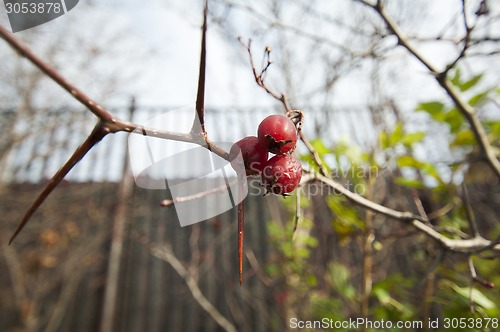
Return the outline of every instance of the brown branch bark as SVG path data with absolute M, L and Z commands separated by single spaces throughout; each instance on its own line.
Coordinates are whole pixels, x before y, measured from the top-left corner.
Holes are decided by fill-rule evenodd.
M 208 149 L 227 160 L 229 156 L 225 150 L 213 144 L 204 133 L 204 95 L 206 52 L 205 47 L 207 3 L 205 5 L 202 44 L 202 51 L 200 67 L 200 76 L 197 106 L 198 115 L 202 124 L 202 135 L 193 133 L 181 133 L 164 131 L 152 128 L 147 128 L 135 123 L 118 119 L 108 112 L 100 105 L 68 81 L 56 70 L 35 54 L 12 34 L 0 25 L 0 38 L 4 39 L 19 55 L 25 58 L 70 94 L 96 116 L 99 120 L 91 134 L 73 154 L 70 158 L 55 174 L 26 213 L 10 240 L 9 245 L 13 241 L 39 207 L 66 175 L 86 154 L 96 144 L 109 133 L 123 132 L 141 134 L 146 132 L 148 136 L 198 144 Z
M 204 19 L 202 27 L 202 35 L 200 57 L 200 62 L 198 82 L 197 96 L 196 105 L 196 113 L 191 132 L 195 134 L 199 133 L 196 131 L 201 130 L 202 135 L 206 136 L 205 128 L 204 123 L 204 108 L 205 92 L 206 70 L 206 44 L 207 22 L 208 4 L 208 0 L 205 0 L 204 9 Z M 198 124 L 199 124 L 201 128 L 198 128 Z
M 108 133 L 103 126 L 102 122 L 98 122 L 91 133 L 87 138 L 75 151 L 66 163 L 59 169 L 39 195 L 35 201 L 27 211 L 9 241 L 9 245 L 22 230 L 29 221 L 31 217 L 50 194 L 70 171 L 86 154 L 94 146 Z
M 317 173 L 311 173 L 304 176 L 301 181 L 301 185 L 304 185 L 305 183 L 317 180 L 329 186 L 355 204 L 372 211 L 400 221 L 408 223 L 429 237 L 433 239 L 446 249 L 455 252 L 470 253 L 479 252 L 485 250 L 491 250 L 500 253 L 500 244 L 496 241 L 491 241 L 486 239 L 479 235 L 473 237 L 468 239 L 451 239 L 446 237 L 437 231 L 423 218 L 408 212 L 403 212 L 391 209 L 369 200 L 357 194 L 350 191 L 339 183 L 330 178 Z

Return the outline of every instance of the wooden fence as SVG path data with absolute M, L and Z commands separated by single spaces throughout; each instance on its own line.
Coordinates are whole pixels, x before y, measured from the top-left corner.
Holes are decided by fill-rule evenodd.
M 170 196 L 169 190 L 147 190 L 136 186 L 128 165 L 126 134 L 108 137 L 77 166 L 47 200 L 12 246 L 7 246 L 7 241 L 19 220 L 47 180 L 91 129 L 94 121 L 85 111 L 61 110 L 5 111 L 1 119 L 0 209 L 2 213 L 0 233 L 1 248 L 0 267 L 0 331 L 223 331 L 216 319 L 222 317 L 239 331 L 282 331 L 286 325 L 280 302 L 282 281 L 266 278 L 266 266 L 275 260 L 277 253 L 268 240 L 267 223 L 271 220 L 288 220 L 290 216 L 279 203 L 279 197 L 251 195 L 246 201 L 245 261 L 243 287 L 238 284 L 236 209 L 195 225 L 181 228 L 174 208 L 161 208 L 158 202 Z M 320 131 L 327 144 L 345 137 L 366 148 L 377 138 L 372 115 L 369 111 L 321 112 L 310 112 L 304 129 L 313 135 Z M 213 140 L 230 142 L 255 132 L 259 120 L 274 110 L 254 110 L 242 112 L 214 111 L 207 113 L 208 132 Z M 333 257 L 352 266 L 360 265 L 361 258 L 352 248 L 333 245 L 339 239 L 328 224 L 328 209 L 317 202 L 314 231 L 320 243 L 312 260 L 318 260 L 318 269 L 325 269 L 321 262 Z M 128 118 L 132 109 L 133 120 L 138 122 L 159 115 L 165 110 L 124 108 L 112 111 L 122 118 Z M 394 255 L 403 257 L 408 247 L 401 247 Z M 390 263 L 404 265 L 404 258 Z

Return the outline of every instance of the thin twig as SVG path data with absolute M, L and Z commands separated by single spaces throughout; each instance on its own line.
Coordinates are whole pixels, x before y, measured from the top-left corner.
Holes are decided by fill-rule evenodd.
M 439 218 L 445 215 L 449 212 L 454 208 L 456 204 L 452 202 L 445 205 L 437 210 L 432 212 L 428 214 L 428 220 L 431 221 Z
M 427 213 L 426 213 L 421 200 L 416 190 L 412 190 L 412 194 L 415 204 L 420 215 L 420 216 L 426 220 L 429 220 Z
M 243 39 L 239 38 L 238 39 L 242 46 L 246 48 L 249 58 L 250 65 L 257 85 L 264 89 L 265 91 L 275 99 L 282 103 L 286 111 L 287 115 L 293 114 L 293 113 L 298 111 L 292 109 L 285 94 L 279 94 L 268 87 L 265 83 L 263 77 L 263 73 L 268 70 L 268 66 L 263 68 L 260 74 L 258 73 L 254 63 L 253 57 L 251 49 L 251 38 L 246 45 L 242 40 Z M 318 166 L 321 174 L 327 176 L 327 170 L 317 151 L 314 148 L 307 138 L 303 133 L 300 125 L 298 128 L 299 137 L 306 147 L 313 158 L 315 162 Z M 270 48 L 266 47 L 266 52 L 270 52 Z M 299 111 L 302 117 L 302 111 Z M 270 65 L 270 62 L 267 64 Z
M 169 199 L 161 200 L 160 205 L 164 207 L 168 207 L 173 205 L 176 203 L 180 203 L 194 200 L 213 194 L 220 192 L 224 192 L 238 181 L 239 180 L 235 179 L 230 182 L 216 188 L 196 193 L 196 194 L 186 196 L 176 197 Z
M 296 238 L 295 237 L 299 221 L 299 220 L 301 216 L 301 208 L 300 204 L 301 198 L 301 188 L 299 188 L 296 192 L 296 211 L 294 221 L 294 226 L 292 232 L 292 240 Z
M 439 265 L 443 260 L 446 254 L 446 250 L 440 249 L 432 264 L 429 267 L 425 275 L 419 283 L 419 288 L 422 287 L 424 282 L 433 274 Z
M 466 52 L 469 48 L 470 44 L 471 34 L 474 28 L 474 26 L 469 26 L 466 10 L 465 0 L 462 0 L 462 18 L 464 26 L 465 31 L 465 35 L 463 39 L 463 44 L 462 48 L 460 52 L 457 56 L 451 63 L 447 65 L 444 71 L 440 73 L 441 76 L 446 77 L 447 73 L 465 56 Z
M 473 261 L 471 254 L 470 256 L 469 254 L 468 263 L 472 279 L 472 283 L 470 287 L 469 294 L 469 305 L 470 309 L 473 314 L 475 313 L 475 310 L 473 298 L 473 293 L 475 282 L 476 282 L 477 274 Z
M 464 205 L 467 216 L 467 221 L 468 219 L 469 226 L 474 237 L 479 236 L 479 232 L 477 224 L 475 220 L 474 213 L 473 213 L 467 188 L 465 184 L 465 183 L 462 184 L 464 199 Z
M 236 332 L 237 330 L 235 326 L 225 317 L 220 313 L 217 309 L 205 296 L 200 289 L 196 281 L 175 255 L 171 247 L 167 245 L 159 245 L 152 243 L 144 236 L 139 236 L 138 241 L 146 247 L 154 257 L 158 258 L 168 263 L 186 283 L 193 297 L 202 308 L 226 331 L 231 332 Z
M 245 253 L 250 264 L 250 265 L 257 276 L 263 283 L 265 285 L 268 287 L 272 287 L 273 283 L 273 279 L 267 275 L 262 267 L 261 267 L 255 254 L 251 248 L 246 248 Z

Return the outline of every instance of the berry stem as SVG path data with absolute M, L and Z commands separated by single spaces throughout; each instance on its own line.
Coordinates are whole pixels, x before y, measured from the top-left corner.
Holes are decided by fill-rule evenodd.
M 244 200 L 242 200 L 238 205 L 238 249 L 239 271 L 239 277 L 240 287 L 242 284 L 242 272 L 243 266 L 242 262 L 243 250 L 244 225 Z

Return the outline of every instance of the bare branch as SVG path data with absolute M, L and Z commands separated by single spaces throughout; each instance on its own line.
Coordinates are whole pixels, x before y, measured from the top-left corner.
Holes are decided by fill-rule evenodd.
M 198 144 L 208 149 L 227 160 L 229 156 L 227 152 L 221 148 L 212 144 L 204 132 L 203 122 L 205 71 L 206 54 L 205 45 L 207 10 L 207 4 L 205 3 L 204 19 L 202 41 L 202 51 L 200 67 L 200 76 L 197 106 L 198 115 L 202 124 L 202 135 L 191 133 L 187 134 L 163 131 L 151 128 L 147 128 L 134 123 L 117 119 L 100 105 L 94 101 L 81 91 L 70 83 L 53 68 L 32 52 L 13 35 L 4 28 L 0 26 L 0 37 L 4 39 L 9 45 L 70 94 L 96 116 L 99 120 L 91 134 L 73 154 L 69 160 L 60 168 L 34 202 L 15 231 L 9 242 L 10 244 L 23 228 L 37 209 L 71 169 L 75 166 L 77 162 L 83 158 L 90 149 L 109 133 L 123 132 L 143 134 L 145 131 L 148 136 L 187 142 Z
M 500 251 L 500 244 L 486 239 L 480 236 L 467 239 L 451 239 L 446 237 L 437 231 L 429 224 L 427 220 L 410 212 L 401 212 L 378 204 L 350 191 L 332 179 L 317 173 L 311 173 L 302 177 L 301 184 L 317 180 L 329 186 L 355 204 L 394 219 L 411 224 L 414 227 L 436 241 L 442 246 L 448 250 L 456 252 L 467 253 L 472 253 L 485 250 Z
M 441 249 L 440 249 L 432 264 L 429 267 L 425 275 L 419 283 L 419 286 L 422 287 L 424 282 L 429 279 L 430 276 L 432 276 L 436 269 L 443 260 L 445 256 L 446 252 L 445 250 Z
M 291 107 L 287 104 L 286 97 L 282 94 L 280 95 L 272 90 L 264 84 L 263 74 L 267 69 L 268 65 L 259 73 L 258 73 L 254 63 L 253 57 L 251 49 L 251 39 L 249 39 L 247 44 L 244 44 L 240 37 L 238 39 L 241 44 L 246 48 L 249 55 L 250 64 L 253 72 L 254 78 L 257 84 L 262 88 L 269 94 L 274 98 L 285 104 L 286 112 L 291 111 Z
M 300 205 L 301 197 L 301 191 L 299 187 L 299 190 L 296 191 L 296 212 L 294 220 L 294 226 L 292 232 L 292 241 L 295 237 L 295 236 L 297 229 L 300 217 L 301 217 L 301 209 Z
M 217 309 L 204 295 L 201 291 L 192 275 L 189 272 L 176 257 L 170 246 L 166 245 L 161 246 L 153 243 L 150 243 L 148 239 L 143 236 L 138 238 L 138 241 L 146 247 L 154 257 L 156 257 L 170 264 L 180 277 L 183 278 L 193 297 L 204 310 L 226 331 L 231 332 L 235 332 L 237 331 L 236 327 L 221 314 Z
M 463 190 L 464 200 L 464 206 L 466 211 L 468 223 L 472 233 L 474 237 L 478 236 L 480 235 L 478 229 L 478 227 L 476 223 L 470 202 L 469 195 L 465 184 L 462 185 Z
M 454 102 L 457 108 L 468 121 L 474 134 L 476 140 L 483 154 L 498 178 L 500 179 L 500 162 L 497 158 L 487 136 L 486 132 L 473 107 L 463 100 L 456 89 L 447 77 L 448 70 L 441 72 L 429 61 L 410 43 L 408 39 L 395 22 L 386 11 L 381 0 L 378 0 L 376 6 L 365 1 L 358 1 L 372 8 L 378 13 L 385 23 L 392 34 L 398 38 L 398 43 L 406 49 L 419 61 L 424 65 L 435 78 L 440 85 Z
M 427 213 L 426 213 L 421 200 L 416 190 L 412 190 L 412 195 L 414 199 L 414 201 L 417 207 L 419 213 L 421 217 L 427 220 L 429 220 Z
M 302 111 L 298 111 L 292 109 L 285 94 L 279 94 L 269 88 L 264 82 L 263 73 L 266 72 L 271 62 L 268 59 L 268 64 L 262 70 L 260 74 L 258 73 L 254 63 L 253 57 L 251 49 L 251 40 L 249 40 L 247 44 L 244 44 L 240 37 L 239 39 L 240 43 L 245 47 L 248 53 L 250 63 L 255 80 L 257 84 L 262 88 L 270 95 L 277 100 L 282 103 L 288 115 L 298 112 L 302 115 Z M 301 123 L 298 127 L 299 136 L 302 141 L 305 145 L 318 166 L 321 174 L 327 175 L 327 171 L 319 155 L 307 138 L 300 129 L 301 129 Z M 270 51 L 269 48 L 265 48 L 268 55 Z
M 172 206 L 173 204 L 195 200 L 206 196 L 220 192 L 225 192 L 225 190 L 235 184 L 238 180 L 236 179 L 222 186 L 220 186 L 216 188 L 204 191 L 191 195 L 187 196 L 175 197 L 172 199 L 166 199 L 160 202 L 160 205 L 164 207 Z
M 24 57 L 32 63 L 55 82 L 72 95 L 77 100 L 98 117 L 104 121 L 111 121 L 113 117 L 109 113 L 104 110 L 104 108 L 90 98 L 77 88 L 72 85 L 53 68 L 47 64 L 27 47 L 18 40 L 15 36 L 2 26 L 0 26 L 0 38 L 3 38 L 11 47 L 17 51 L 20 56 Z
M 469 263 L 469 267 L 472 278 L 473 283 L 477 283 L 485 287 L 490 289 L 494 288 L 494 286 L 493 282 L 486 280 L 483 279 L 478 276 L 474 264 L 472 256 L 469 256 L 468 263 Z M 471 289 L 472 290 L 473 289 L 473 285 L 472 284 Z
M 4 39 L 14 49 L 22 56 L 32 63 L 54 81 L 81 103 L 90 111 L 101 120 L 102 124 L 109 133 L 124 132 L 140 134 L 142 135 L 144 130 L 148 136 L 159 138 L 193 143 L 201 145 L 206 147 L 210 146 L 211 151 L 225 159 L 228 159 L 228 153 L 216 146 L 210 141 L 191 134 L 164 131 L 153 128 L 149 128 L 130 122 L 118 119 L 108 112 L 100 105 L 89 97 L 76 87 L 70 83 L 53 68 L 32 52 L 24 45 L 12 34 L 4 28 L 0 26 L 0 37 Z
M 410 221 L 415 220 L 423 222 L 428 222 L 423 218 L 413 214 L 409 212 L 400 212 L 386 207 L 371 201 L 357 194 L 350 191 L 339 183 L 332 179 L 328 177 L 315 173 L 311 173 L 302 177 L 301 181 L 301 185 L 311 181 L 317 180 L 329 186 L 344 196 L 349 200 L 354 203 L 369 209 L 375 212 L 380 213 L 389 217 L 403 221 Z
M 250 264 L 253 270 L 257 276 L 263 283 L 265 285 L 268 287 L 272 287 L 273 281 L 273 279 L 266 274 L 265 271 L 260 265 L 255 254 L 251 248 L 247 248 L 245 252 L 245 253 Z
M 462 18 L 464 26 L 465 32 L 465 36 L 463 39 L 463 44 L 462 48 L 460 52 L 457 56 L 451 63 L 447 65 L 445 69 L 440 75 L 445 76 L 446 76 L 449 71 L 464 57 L 466 52 L 469 48 L 471 39 L 471 34 L 474 28 L 474 26 L 469 26 L 466 10 L 465 0 L 462 0 Z

